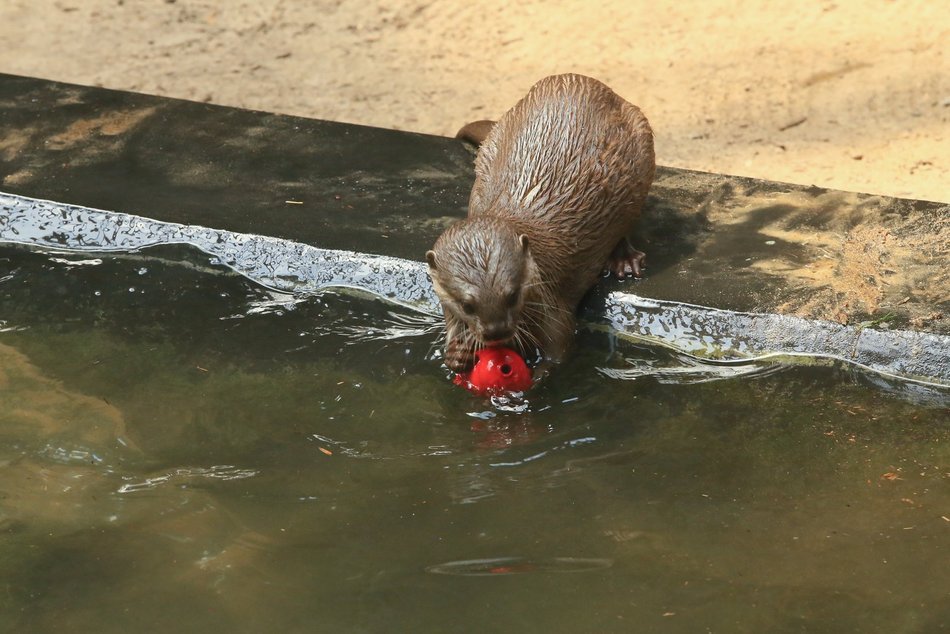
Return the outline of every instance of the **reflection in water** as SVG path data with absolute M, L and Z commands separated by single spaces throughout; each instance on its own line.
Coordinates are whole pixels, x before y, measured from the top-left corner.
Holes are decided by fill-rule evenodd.
M 513 446 L 530 444 L 538 440 L 545 434 L 546 430 L 542 427 L 533 422 L 530 415 L 515 417 L 507 417 L 500 419 L 479 420 L 472 423 L 470 427 L 477 440 L 476 446 L 483 450 L 497 450 Z
M 779 363 L 774 359 L 764 359 L 714 362 L 679 353 L 659 356 L 655 358 L 625 358 L 626 367 L 622 368 L 600 367 L 596 370 L 606 377 L 618 380 L 630 381 L 649 376 L 662 383 L 681 384 L 700 383 L 742 377 L 762 376 L 778 372 L 787 367 Z
M 518 557 L 503 557 L 497 558 L 448 562 L 427 567 L 428 572 L 437 574 L 467 576 L 485 576 L 506 575 L 530 573 L 545 573 L 584 572 L 609 568 L 613 562 L 608 559 L 597 559 L 566 557 L 558 557 L 545 560 L 534 560 Z

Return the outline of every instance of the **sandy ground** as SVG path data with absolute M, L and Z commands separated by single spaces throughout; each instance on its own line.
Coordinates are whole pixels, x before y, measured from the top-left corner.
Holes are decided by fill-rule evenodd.
M 623 0 L 600 2 L 485 1 L 277 0 L 1 0 L 0 15 L 0 71 L 347 122 L 448 135 L 469 119 L 496 118 L 543 75 L 571 71 L 594 75 L 643 108 L 654 126 L 660 164 L 842 189 L 950 202 L 950 5 L 932 0 L 790 3 L 717 1 L 668 3 Z

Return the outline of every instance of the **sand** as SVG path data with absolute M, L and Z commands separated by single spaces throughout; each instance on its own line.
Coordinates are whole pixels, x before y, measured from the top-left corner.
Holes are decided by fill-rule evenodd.
M 449 136 L 468 120 L 499 117 L 540 77 L 558 72 L 579 72 L 598 77 L 645 110 L 655 129 L 659 164 L 855 191 L 950 202 L 950 5 L 932 0 L 788 3 L 723 1 L 666 3 L 619 1 L 598 2 L 405 1 L 203 0 L 4 0 L 0 5 L 0 71 L 248 108 Z

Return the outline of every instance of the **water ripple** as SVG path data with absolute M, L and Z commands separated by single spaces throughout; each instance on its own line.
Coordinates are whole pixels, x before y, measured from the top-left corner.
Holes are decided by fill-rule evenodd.
M 172 471 L 136 482 L 129 482 L 119 487 L 116 492 L 123 494 L 155 489 L 166 484 L 174 484 L 185 486 L 194 481 L 204 479 L 222 480 L 226 481 L 250 478 L 258 475 L 259 471 L 252 469 L 243 469 L 230 465 L 218 465 L 206 468 L 199 467 L 183 468 L 177 468 Z

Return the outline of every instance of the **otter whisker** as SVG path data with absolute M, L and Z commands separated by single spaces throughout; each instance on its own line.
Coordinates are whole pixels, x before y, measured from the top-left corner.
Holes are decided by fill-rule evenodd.
M 538 287 L 549 287 L 553 286 L 553 283 L 549 281 L 540 280 L 524 284 L 522 288 L 526 289 Z
M 522 339 L 522 335 L 520 331 L 516 331 L 514 335 L 512 340 L 516 349 L 523 350 L 525 349 L 523 340 Z
M 437 335 L 430 345 L 426 354 L 426 358 L 430 358 L 432 355 L 435 349 L 443 347 L 448 342 L 447 327 L 443 326 L 437 330 Z
M 559 302 L 557 302 L 555 298 L 554 289 L 543 286 L 532 290 L 531 295 L 536 295 L 538 300 L 540 300 L 553 306 L 558 306 Z
M 542 310 L 549 307 L 542 305 L 541 306 L 542 311 L 532 307 L 532 310 L 527 312 L 535 313 L 535 325 L 541 329 L 545 321 L 550 322 L 554 324 L 565 328 L 570 325 L 570 321 L 563 317 L 554 313 L 547 313 Z
M 535 302 L 525 302 L 525 306 L 537 307 L 543 309 L 550 310 L 554 310 L 565 313 L 572 314 L 572 311 L 561 307 L 540 301 Z
M 524 340 L 526 340 L 526 344 L 527 343 L 540 348 L 540 341 L 534 333 L 530 331 L 525 330 L 519 332 L 518 336 Z
M 541 324 L 536 316 L 530 313 L 526 313 L 523 315 L 525 324 L 530 327 L 524 328 L 519 327 L 519 333 L 523 333 L 525 337 L 529 339 L 531 343 L 541 348 L 540 338 L 536 335 L 536 331 L 541 330 Z

